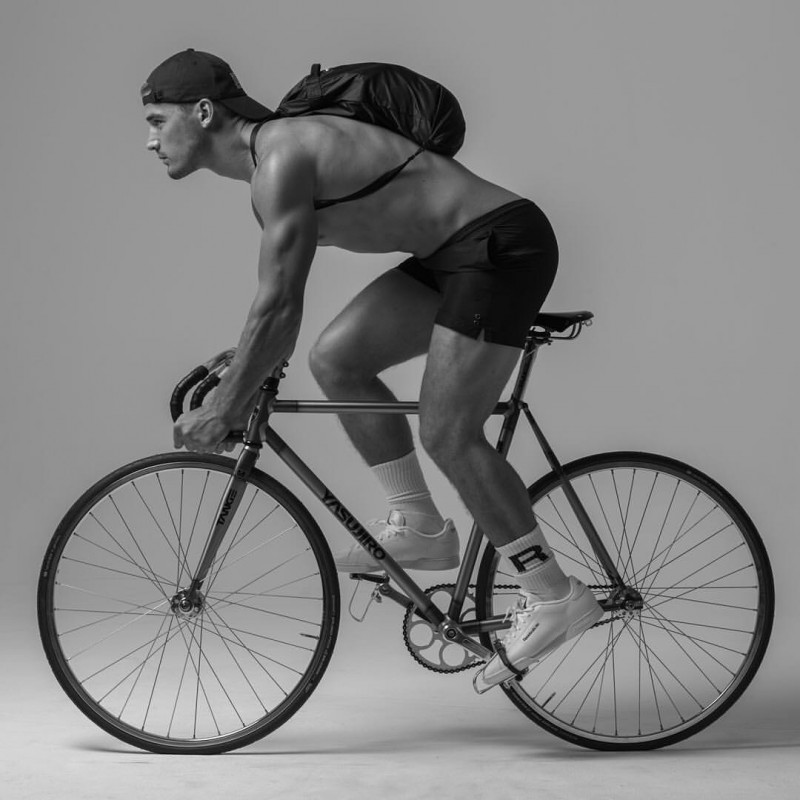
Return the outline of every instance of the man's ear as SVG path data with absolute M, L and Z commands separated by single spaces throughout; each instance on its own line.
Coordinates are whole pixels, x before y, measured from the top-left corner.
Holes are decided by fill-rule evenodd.
M 205 98 L 198 101 L 195 106 L 195 114 L 199 122 L 204 128 L 208 128 L 218 120 L 215 120 L 215 111 L 213 102 Z

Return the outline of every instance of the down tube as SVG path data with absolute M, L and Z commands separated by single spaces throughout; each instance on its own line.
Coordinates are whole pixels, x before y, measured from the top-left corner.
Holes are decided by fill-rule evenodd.
M 266 428 L 264 441 L 292 471 L 314 494 L 367 552 L 374 558 L 429 621 L 438 626 L 445 620 L 444 616 L 421 589 L 365 529 L 358 521 L 277 433 L 272 428 Z

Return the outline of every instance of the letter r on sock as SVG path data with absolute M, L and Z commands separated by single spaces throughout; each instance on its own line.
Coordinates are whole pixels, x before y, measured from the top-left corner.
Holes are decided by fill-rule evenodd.
M 526 572 L 532 562 L 537 561 L 545 562 L 550 558 L 545 553 L 540 545 L 534 545 L 525 549 L 520 552 L 509 557 L 510 560 L 519 573 Z

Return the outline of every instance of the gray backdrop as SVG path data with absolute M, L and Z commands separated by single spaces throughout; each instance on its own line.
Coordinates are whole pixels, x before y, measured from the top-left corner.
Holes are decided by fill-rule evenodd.
M 166 404 L 174 380 L 214 352 L 236 343 L 254 289 L 259 230 L 250 212 L 247 187 L 203 172 L 173 183 L 150 152 L 137 89 L 154 65 L 189 45 L 229 59 L 248 93 L 270 106 L 317 60 L 326 65 L 363 60 L 397 61 L 435 77 L 458 94 L 469 125 L 461 159 L 473 170 L 537 201 L 550 216 L 561 243 L 561 268 L 547 309 L 591 309 L 597 321 L 577 342 L 555 346 L 542 353 L 528 397 L 563 460 L 605 449 L 651 449 L 687 460 L 714 476 L 740 499 L 763 534 L 775 568 L 779 604 L 772 644 L 758 679 L 743 702 L 746 709 L 770 709 L 761 727 L 796 731 L 797 691 L 797 508 L 798 466 L 796 309 L 800 113 L 797 102 L 799 4 L 790 2 L 644 1 L 587 2 L 411 0 L 394 3 L 361 0 L 68 2 L 16 0 L 0 10 L 3 129 L 0 234 L 3 249 L 0 491 L 3 509 L 1 583 L 3 728 L 6 742 L 66 748 L 72 726 L 100 747 L 116 745 L 73 710 L 49 675 L 37 638 L 34 588 L 44 548 L 63 512 L 86 486 L 119 464 L 172 447 Z M 360 287 L 403 258 L 399 255 L 364 256 L 326 249 L 314 261 L 302 334 L 281 396 L 319 397 L 304 356 L 323 326 Z M 376 517 L 384 511 L 379 488 L 349 448 L 335 419 L 304 416 L 275 423 L 359 516 Z M 403 695 L 417 669 L 399 645 L 399 612 L 384 607 L 372 627 L 344 626 L 349 650 L 331 665 L 333 686 L 372 685 L 358 665 L 379 662 Z M 443 478 L 422 458 L 439 506 L 467 532 L 466 512 Z M 508 715 L 503 699 L 473 700 L 461 675 L 465 726 L 477 727 L 481 708 Z M 403 399 L 417 392 L 423 361 L 390 372 L 387 379 Z M 524 436 L 511 456 L 526 478 L 539 474 L 544 462 Z M 346 538 L 323 520 L 334 546 Z M 4 763 L 19 778 L 20 763 Z

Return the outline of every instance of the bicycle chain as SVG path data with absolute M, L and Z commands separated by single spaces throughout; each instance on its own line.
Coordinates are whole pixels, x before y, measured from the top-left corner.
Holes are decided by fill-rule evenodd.
M 438 674 L 453 674 L 469 670 L 485 663 L 484 661 L 477 659 L 465 665 L 445 669 L 437 666 L 420 655 L 420 651 L 409 639 L 409 625 L 413 621 L 416 606 L 412 604 L 407 607 L 403 622 L 403 639 L 409 653 L 413 659 L 427 669 Z M 437 591 L 445 590 L 451 592 L 455 589 L 455 584 L 445 583 L 429 587 L 425 590 L 425 594 L 430 596 Z M 626 614 L 616 614 L 607 619 L 599 621 L 590 627 L 595 628 L 625 618 Z M 504 584 L 495 586 L 494 589 L 509 590 L 520 589 L 517 585 Z M 610 590 L 615 587 L 605 585 L 586 585 L 591 590 Z M 433 639 L 440 638 L 440 634 L 432 629 Z M 467 588 L 472 590 L 476 589 L 476 584 L 470 584 Z M 442 645 L 451 643 L 441 639 Z M 471 599 L 475 602 L 473 594 Z

